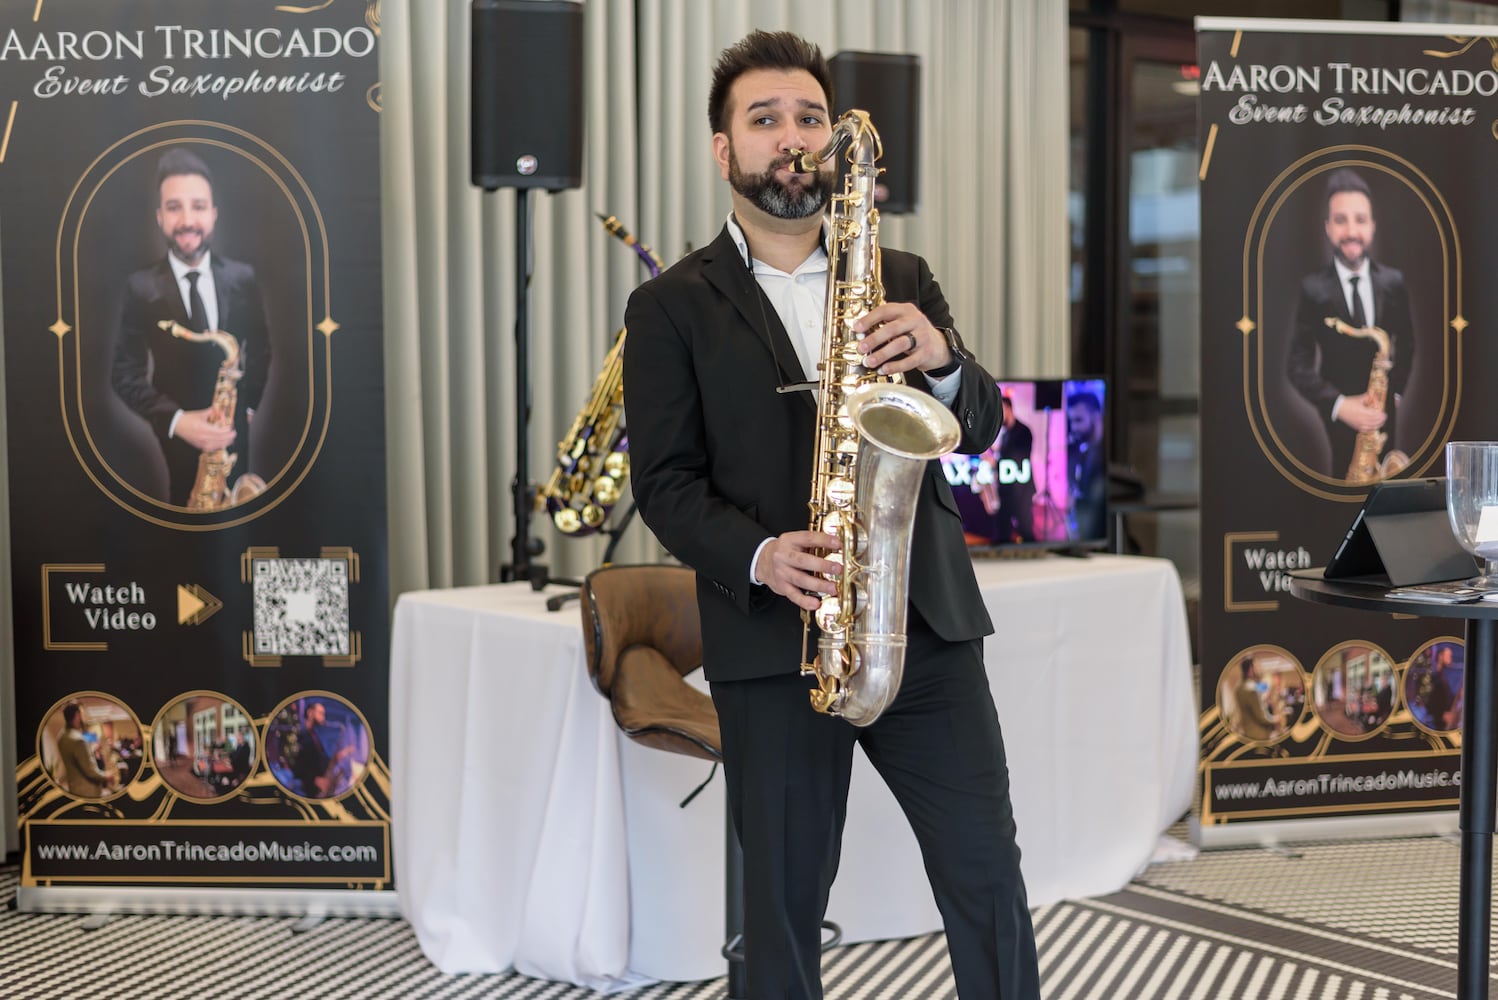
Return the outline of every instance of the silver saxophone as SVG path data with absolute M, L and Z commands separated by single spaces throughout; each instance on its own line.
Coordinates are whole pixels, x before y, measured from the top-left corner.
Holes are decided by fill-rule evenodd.
M 881 143 L 866 111 L 850 110 L 837 121 L 827 144 L 820 151 L 792 153 L 792 170 L 809 173 L 844 150 L 849 164 L 842 193 L 833 196 L 830 215 L 829 274 L 819 368 L 817 429 L 810 503 L 810 528 L 837 536 L 842 546 L 825 557 L 842 565 L 835 594 L 824 596 L 818 611 L 803 611 L 802 673 L 816 675 L 819 687 L 810 693 L 813 708 L 861 726 L 871 725 L 894 700 L 902 679 L 905 658 L 909 551 L 918 495 L 927 462 L 955 448 L 961 435 L 956 417 L 930 394 L 907 385 L 901 375 L 884 376 L 863 366 L 852 324 L 884 301 L 878 242 L 879 213 L 874 203 Z M 809 636 L 813 620 L 820 631 L 817 656 L 808 662 Z

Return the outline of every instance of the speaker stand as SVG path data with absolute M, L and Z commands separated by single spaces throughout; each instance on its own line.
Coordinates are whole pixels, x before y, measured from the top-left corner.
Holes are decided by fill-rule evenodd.
M 528 437 L 531 396 L 529 373 L 529 341 L 530 337 L 529 290 L 532 266 L 532 226 L 528 188 L 516 188 L 517 240 L 516 249 L 515 397 L 516 403 L 516 471 L 512 482 L 515 528 L 511 543 L 511 561 L 501 566 L 499 576 L 501 582 L 528 580 L 535 591 L 543 590 L 549 579 L 546 564 L 532 562 L 532 557 L 542 555 L 545 547 L 543 541 L 530 537 L 530 518 L 537 492 L 529 477 L 529 448 Z

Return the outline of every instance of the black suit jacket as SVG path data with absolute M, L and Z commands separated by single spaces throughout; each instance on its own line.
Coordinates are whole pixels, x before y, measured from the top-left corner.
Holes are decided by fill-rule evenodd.
M 1301 284 L 1290 351 L 1287 360 L 1287 376 L 1299 393 L 1314 406 L 1330 434 L 1333 458 L 1332 476 L 1344 477 L 1348 471 L 1356 435 L 1350 427 L 1331 418 L 1331 410 L 1338 396 L 1356 397 L 1366 392 L 1377 347 L 1371 339 L 1347 336 L 1325 325 L 1325 317 L 1338 317 L 1349 323 L 1354 322 L 1333 263 L 1305 277 Z M 1401 271 L 1370 261 L 1374 303 L 1372 322 L 1390 336 L 1393 358 L 1385 407 L 1388 419 L 1383 429 L 1389 436 L 1388 447 L 1395 447 L 1395 395 L 1403 393 L 1412 367 L 1414 342 L 1412 312 Z
M 725 228 L 716 240 L 633 292 L 626 311 L 625 394 L 634 493 L 642 517 L 669 551 L 697 572 L 706 675 L 715 682 L 794 672 L 800 664 L 802 629 L 799 609 L 765 587 L 750 585 L 751 559 L 764 538 L 807 527 L 817 406 L 812 392 L 777 393 L 777 386 L 804 380 L 797 356 L 772 306 L 766 301 Z M 922 483 L 913 534 L 909 597 L 918 612 L 939 635 L 950 640 L 976 639 L 992 631 L 965 546 L 956 505 L 937 460 L 930 461 Z M 952 406 L 963 432 L 959 450 L 975 455 L 993 443 L 1001 420 L 1000 397 L 992 377 L 973 361 L 962 366 L 961 387 Z M 952 326 L 949 309 L 925 261 L 913 255 L 884 249 L 882 262 L 886 299 L 915 302 L 937 327 Z M 926 389 L 926 379 L 914 372 L 911 384 Z
M 189 318 L 169 263 L 165 260 L 129 276 L 112 362 L 111 383 L 116 393 L 151 424 L 167 458 L 173 503 L 184 503 L 196 469 L 198 452 L 183 442 L 167 437 L 171 421 L 177 410 L 200 410 L 211 403 L 223 352 L 215 343 L 182 340 L 159 328 L 159 321 L 171 319 L 187 327 Z M 269 371 L 270 349 L 263 302 L 253 267 L 213 253 L 211 263 L 218 302 L 218 327 L 238 339 L 244 376 L 237 385 L 236 440 L 230 450 L 239 456 L 234 472 L 235 477 L 249 470 L 249 435 L 245 412 L 259 405 Z

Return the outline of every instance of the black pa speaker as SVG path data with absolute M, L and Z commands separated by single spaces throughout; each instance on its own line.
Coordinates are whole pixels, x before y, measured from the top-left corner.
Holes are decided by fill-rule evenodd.
M 913 213 L 917 210 L 920 86 L 920 62 L 916 55 L 850 51 L 836 53 L 829 61 L 838 112 L 856 108 L 867 112 L 880 135 L 883 152 L 879 165 L 884 168 L 876 194 L 877 205 L 882 213 L 897 214 Z
M 581 186 L 583 136 L 583 10 L 581 0 L 472 0 L 471 133 L 473 183 L 487 190 L 506 187 L 558 190 Z

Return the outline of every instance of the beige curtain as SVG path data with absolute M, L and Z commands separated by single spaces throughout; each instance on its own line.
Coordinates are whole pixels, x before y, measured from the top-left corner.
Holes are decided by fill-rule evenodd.
M 633 254 L 604 233 L 592 213 L 613 213 L 669 262 L 714 238 L 729 208 L 728 196 L 710 161 L 705 105 L 711 65 L 718 52 L 754 28 L 795 30 L 831 54 L 844 48 L 915 53 L 922 65 L 920 212 L 885 221 L 885 244 L 918 250 L 931 261 L 968 343 L 996 374 L 1020 377 L 1068 372 L 1066 5 L 1060 0 L 837 0 L 824 4 L 773 0 L 588 0 L 585 6 L 587 104 L 585 184 L 577 191 L 532 194 L 535 268 L 531 288 L 531 480 L 549 476 L 556 446 L 592 386 L 632 288 L 646 276 Z M 421 0 L 383 0 L 382 15 L 384 233 L 392 592 L 486 582 L 510 556 L 514 438 L 515 193 L 481 194 L 468 184 L 468 3 L 432 5 Z M 533 523 L 553 574 L 580 575 L 600 562 L 604 540 L 561 539 L 544 518 Z M 622 561 L 657 560 L 661 552 L 638 521 L 615 557 Z

